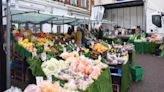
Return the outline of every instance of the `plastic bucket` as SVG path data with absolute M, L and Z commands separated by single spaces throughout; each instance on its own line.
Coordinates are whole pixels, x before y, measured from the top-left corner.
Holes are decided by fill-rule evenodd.
M 138 81 L 142 80 L 143 72 L 143 68 L 140 66 L 132 66 L 130 70 L 131 70 L 132 80 L 134 81 Z

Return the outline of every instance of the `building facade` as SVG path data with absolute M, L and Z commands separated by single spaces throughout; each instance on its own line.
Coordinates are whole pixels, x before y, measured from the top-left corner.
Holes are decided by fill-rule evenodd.
M 40 10 L 42 12 L 53 14 L 61 16 L 67 16 L 72 17 L 79 18 L 83 19 L 90 18 L 91 10 L 91 8 L 94 4 L 94 0 L 11 0 L 11 6 L 12 8 L 21 10 L 26 11 L 31 11 Z M 43 26 L 42 30 L 47 32 L 47 28 L 49 33 L 50 32 L 52 32 L 50 31 L 57 32 L 66 33 L 69 26 L 70 25 L 54 25 L 52 29 L 54 30 L 48 30 L 52 27 L 50 25 L 46 24 L 44 25 Z M 5 8 L 5 1 L 4 4 L 3 8 Z

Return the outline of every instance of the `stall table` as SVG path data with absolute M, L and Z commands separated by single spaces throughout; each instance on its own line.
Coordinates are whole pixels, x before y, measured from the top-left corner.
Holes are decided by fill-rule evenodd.
M 122 70 L 122 74 L 121 83 L 121 92 L 127 92 L 127 91 L 132 80 L 131 79 L 130 67 L 134 65 L 135 65 L 136 56 L 135 51 L 135 50 L 132 51 L 132 54 L 131 58 L 133 58 L 126 63 L 126 64 L 121 66 Z M 130 64 L 130 62 L 131 62 L 131 63 Z
M 141 54 L 154 54 L 156 50 L 156 49 L 161 45 L 154 42 L 131 42 L 135 47 L 136 53 Z
M 131 53 L 129 60 L 126 64 L 118 65 L 117 65 L 113 67 L 120 68 L 122 71 L 121 78 L 120 91 L 121 92 L 127 92 L 128 89 L 132 80 L 131 78 L 130 67 L 134 65 L 135 65 L 135 60 L 136 56 L 134 55 L 136 55 L 135 50 L 132 50 Z
M 106 69 L 106 70 L 102 72 L 98 79 L 92 84 L 91 84 L 87 90 L 82 92 L 112 92 L 112 83 L 111 76 L 109 70 L 110 69 Z

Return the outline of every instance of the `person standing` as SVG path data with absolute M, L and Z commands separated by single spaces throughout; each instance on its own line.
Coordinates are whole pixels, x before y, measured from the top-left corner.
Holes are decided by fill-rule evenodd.
M 82 25 L 80 31 L 81 29 L 82 37 L 82 46 L 85 46 L 85 40 L 86 42 L 85 35 L 85 29 L 84 25 Z
M 98 39 L 103 39 L 103 27 L 101 25 L 99 28 L 98 35 Z
M 71 29 L 71 34 L 74 33 L 74 26 L 72 24 Z
M 137 26 L 135 30 L 135 34 L 141 34 L 142 32 L 141 27 L 139 26 Z
M 75 41 L 78 47 L 81 47 L 82 41 L 82 33 L 79 26 L 78 28 L 77 26 L 77 32 L 75 34 Z
M 85 38 L 88 38 L 89 36 L 89 31 L 87 23 L 85 26 L 85 32 L 84 30 L 85 34 Z
M 71 29 L 69 26 L 67 33 L 67 34 L 71 35 L 72 34 Z

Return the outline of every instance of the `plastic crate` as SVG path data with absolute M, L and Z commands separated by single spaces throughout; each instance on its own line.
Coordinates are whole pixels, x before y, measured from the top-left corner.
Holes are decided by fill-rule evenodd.
M 140 66 L 132 66 L 130 70 L 131 70 L 132 80 L 134 81 L 138 81 L 142 80 L 143 72 L 143 68 Z
M 122 69 L 120 68 L 110 67 L 110 71 L 111 75 L 116 76 L 120 76 L 121 78 L 122 74 Z

